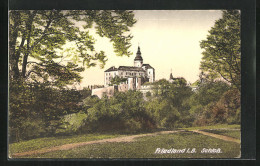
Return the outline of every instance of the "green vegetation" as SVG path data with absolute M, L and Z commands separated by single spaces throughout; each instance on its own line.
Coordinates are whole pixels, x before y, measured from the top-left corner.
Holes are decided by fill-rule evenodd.
M 89 33 L 89 29 L 93 28 L 99 36 L 108 38 L 113 46 L 116 56 L 129 56 L 132 54 L 129 50 L 131 43 L 132 36 L 130 33 L 130 29 L 136 22 L 133 11 L 113 10 L 28 10 L 11 10 L 9 13 L 10 18 L 9 23 L 9 44 L 10 48 L 9 53 L 10 78 L 9 119 L 10 142 L 16 142 L 36 138 L 56 135 L 56 130 L 63 126 L 61 119 L 64 115 L 78 112 L 82 110 L 80 103 L 85 98 L 90 95 L 89 90 L 78 91 L 68 88 L 67 85 L 74 85 L 80 82 L 82 78 L 79 74 L 87 68 L 95 66 L 99 64 L 101 68 L 105 65 L 107 58 L 105 52 L 101 50 L 99 52 L 95 47 L 95 38 Z
M 240 125 L 236 125 L 220 124 L 216 124 L 216 125 L 200 126 L 192 127 L 184 128 L 180 128 L 182 129 L 191 131 L 189 130 L 200 130 L 215 129 L 232 129 L 230 130 L 235 129 L 239 129 L 241 128 Z
M 86 119 L 87 115 L 84 113 L 81 112 L 77 113 L 65 115 L 61 120 L 61 122 L 60 129 L 59 127 L 56 131 L 56 133 L 75 133 L 80 126 L 82 126 L 84 119 Z
M 112 78 L 110 82 L 112 83 L 110 84 L 111 86 L 114 85 L 118 85 L 123 82 L 126 82 L 127 80 L 127 78 L 122 78 L 118 76 L 116 76 Z
M 106 139 L 109 138 L 113 138 L 118 137 L 123 135 L 119 135 L 113 134 L 114 135 L 108 134 L 84 134 L 84 135 L 64 136 L 49 137 L 33 139 L 28 141 L 23 141 L 16 143 L 10 144 L 9 147 L 9 152 L 12 154 L 20 152 L 24 152 L 34 150 L 56 146 L 61 145 L 73 143 L 84 142 L 96 140 Z
M 158 130 L 173 130 L 185 127 L 186 130 L 198 129 L 238 138 L 240 131 L 232 130 L 221 130 L 221 128 L 234 129 L 240 128 L 240 69 L 236 66 L 240 64 L 239 53 L 240 53 L 238 19 L 241 14 L 237 11 L 223 11 L 223 18 L 217 21 L 206 41 L 201 41 L 201 47 L 205 49 L 201 66 L 202 72 L 199 79 L 195 85 L 199 87 L 194 91 L 187 85 L 187 81 L 182 77 L 174 79 L 172 83 L 164 79 L 159 80 L 153 83 L 145 83 L 153 88 L 153 93 L 146 93 L 146 99 L 140 91 L 115 92 L 114 96 L 109 98 L 105 96 L 101 99 L 91 95 L 90 89 L 77 90 L 66 88 L 66 85 L 71 85 L 81 80 L 80 73 L 85 69 L 77 64 L 82 61 L 85 67 L 95 66 L 99 62 L 102 68 L 107 60 L 103 51 L 96 52 L 94 46 L 94 38 L 85 31 L 75 25 L 75 21 L 82 21 L 86 23 L 83 29 L 91 28 L 94 23 L 98 34 L 103 37 L 108 37 L 113 44 L 117 56 L 129 55 L 130 40 L 132 36 L 128 33 L 130 28 L 135 22 L 133 11 L 69 11 L 65 12 L 53 10 L 54 11 L 10 11 L 10 70 L 9 137 L 11 153 L 21 152 L 60 145 L 115 137 L 130 133 L 143 133 Z M 142 137 L 133 142 L 125 143 L 114 143 L 94 144 L 66 151 L 60 151 L 29 157 L 72 158 L 94 158 L 98 157 L 133 158 L 184 158 L 188 157 L 197 158 L 229 158 L 238 157 L 240 150 L 240 144 L 229 142 L 186 131 L 173 134 Z M 198 152 L 193 154 L 154 154 L 156 148 L 196 148 Z M 67 42 L 76 42 L 77 48 L 70 55 L 68 50 L 61 54 L 57 54 Z M 221 148 L 223 153 L 217 154 L 200 154 L 199 151 L 203 148 Z M 113 84 L 117 84 L 126 80 L 116 77 Z M 64 63 L 59 63 L 64 59 L 68 59 L 72 62 Z M 220 31 L 224 28 L 228 38 Z M 216 79 L 221 77 L 227 81 Z M 234 49 L 230 46 L 233 41 Z
M 239 130 L 229 130 L 221 129 L 217 130 L 209 129 L 207 130 L 202 130 L 204 131 L 216 134 L 223 135 L 231 137 L 238 139 L 241 139 L 241 131 Z
M 216 21 L 214 26 L 210 30 L 206 40 L 202 40 L 200 44 L 201 48 L 204 50 L 200 68 L 202 71 L 206 72 L 207 76 L 211 79 L 221 78 L 228 82 L 233 86 L 239 90 L 240 90 L 241 86 L 241 50 L 240 27 L 240 21 L 241 15 L 240 11 L 236 10 L 227 10 L 222 12 L 222 18 Z
M 144 101 L 142 93 L 138 91 L 131 91 L 126 92 L 117 92 L 113 97 L 109 99 L 106 97 L 99 99 L 94 97 L 90 97 L 84 100 L 85 105 L 90 106 L 86 109 L 87 115 L 87 119 L 86 117 L 85 123 L 79 130 L 79 132 L 99 132 L 130 133 L 134 133 L 138 132 L 147 131 L 156 128 L 155 123 L 152 118 L 145 109 L 144 105 Z
M 114 143 L 94 144 L 81 147 L 65 151 L 57 151 L 39 155 L 27 156 L 29 158 L 87 158 L 213 158 L 234 158 L 239 156 L 240 152 L 240 145 L 236 143 L 228 142 L 202 135 L 190 132 L 179 132 L 181 133 L 168 134 L 166 135 L 148 136 L 140 138 L 133 142 L 125 143 Z M 163 148 L 168 149 L 173 148 L 178 149 L 191 148 L 196 148 L 197 153 L 192 154 L 188 153 L 178 154 L 155 154 L 155 150 L 158 148 Z M 220 148 L 223 153 L 214 154 L 210 154 L 200 153 L 203 148 Z
M 81 78 L 78 73 L 85 69 L 81 67 L 78 67 L 78 63 L 83 63 L 83 66 L 90 67 L 95 66 L 99 62 L 102 68 L 107 60 L 104 50 L 99 52 L 94 47 L 95 41 L 94 37 L 87 31 L 93 27 L 99 36 L 108 38 L 113 45 L 114 51 L 118 56 L 129 56 L 132 54 L 129 50 L 131 43 L 132 36 L 129 32 L 131 27 L 136 23 L 134 16 L 133 11 L 114 10 L 43 10 L 10 10 L 10 31 L 9 35 L 10 41 L 10 73 L 11 77 L 16 79 L 25 78 L 25 79 L 30 78 L 37 82 L 37 77 L 43 78 L 45 82 L 49 82 L 49 78 L 54 77 L 51 82 L 53 86 L 63 87 L 64 86 L 75 82 L 79 82 Z M 68 43 L 76 47 L 65 49 L 62 47 Z M 66 63 L 65 58 L 69 59 L 71 62 Z M 80 21 L 83 24 L 75 24 Z M 22 66 L 22 70 L 18 69 Z

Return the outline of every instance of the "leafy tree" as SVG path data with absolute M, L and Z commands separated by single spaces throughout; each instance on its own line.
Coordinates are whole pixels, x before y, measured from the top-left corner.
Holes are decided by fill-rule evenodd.
M 118 76 L 116 76 L 112 78 L 111 81 L 111 85 L 118 85 L 123 82 L 127 81 L 127 78 L 122 78 Z
M 240 28 L 240 12 L 236 10 L 228 10 L 222 12 L 222 18 L 216 21 L 214 26 L 210 30 L 206 40 L 202 40 L 200 44 L 201 48 L 204 49 L 201 64 L 201 70 L 208 74 L 212 79 L 218 78 L 222 78 L 234 86 L 239 89 L 241 88 L 240 80 L 241 78 L 240 73 L 241 75 L 241 51 Z
M 154 91 L 155 96 L 166 97 L 167 97 L 169 90 L 170 92 L 171 87 L 175 86 L 174 85 L 170 83 L 170 82 L 165 79 L 161 79 L 157 81 L 152 84 Z
M 53 134 L 59 125 L 60 116 L 70 113 L 79 111 L 81 107 L 78 103 L 81 101 L 83 96 L 88 96 L 90 91 L 82 91 L 82 93 L 72 90 L 65 90 L 64 86 L 79 82 L 81 79 L 80 72 L 84 71 L 85 67 L 91 67 L 99 64 L 102 68 L 107 60 L 104 51 L 98 51 L 94 48 L 95 40 L 90 34 L 91 27 L 99 36 L 109 38 L 114 47 L 114 51 L 118 56 L 131 55 L 129 51 L 131 36 L 129 32 L 129 27 L 133 26 L 136 21 L 132 11 L 121 11 L 117 10 L 109 11 L 103 11 L 97 10 L 93 11 L 87 10 L 68 11 L 54 10 L 29 10 L 25 11 L 19 10 L 12 10 L 9 14 L 9 47 L 10 79 L 9 126 L 11 130 L 11 137 L 17 140 L 41 136 L 44 132 L 44 136 Z M 76 47 L 69 47 L 72 45 Z
M 47 136 L 54 135 L 56 130 L 60 125 L 60 118 L 64 115 L 78 112 L 82 110 L 82 106 L 78 104 L 82 97 L 79 91 L 73 90 L 66 90 L 54 89 L 41 84 L 35 83 L 28 84 L 25 82 L 20 83 L 10 82 L 10 89 L 9 93 L 10 98 L 9 107 L 9 121 L 10 141 L 17 141 L 34 138 L 42 136 Z
M 162 79 L 156 82 L 152 85 L 154 89 L 155 98 L 147 102 L 146 107 L 147 111 L 151 113 L 156 121 L 158 127 L 162 127 L 171 128 L 180 127 L 188 124 L 187 120 L 189 115 L 189 108 L 185 102 L 193 93 L 190 87 L 187 86 L 187 81 L 183 78 L 179 78 L 175 80 L 176 82 L 171 83 L 168 81 L 164 79 Z
M 147 92 L 146 92 L 145 96 L 147 97 L 151 97 L 152 95 L 153 94 L 149 91 Z
M 126 92 L 118 92 L 112 97 L 108 99 L 107 97 L 97 100 L 96 99 L 96 103 L 92 103 L 92 107 L 87 109 L 87 118 L 85 122 L 85 126 L 82 126 L 81 131 L 87 130 L 87 131 L 124 132 L 135 132 L 153 129 L 155 126 L 154 122 L 152 118 L 145 109 L 144 104 L 143 96 L 141 92 L 137 91 L 131 91 Z M 94 102 L 93 98 L 91 101 Z
M 203 84 L 198 88 L 198 92 L 194 94 L 196 102 L 194 104 L 195 106 L 197 102 L 198 103 L 204 106 L 205 106 L 212 102 L 217 102 L 226 91 L 230 89 L 230 86 L 226 83 L 222 81 L 216 81 L 214 82 L 206 82 Z
M 132 54 L 128 50 L 131 45 L 130 41 L 132 37 L 129 33 L 129 27 L 133 26 L 136 21 L 132 11 L 125 11 L 115 10 L 111 11 L 91 10 L 73 10 L 69 11 L 53 10 L 29 10 L 25 11 L 19 10 L 12 10 L 10 13 L 9 37 L 10 53 L 10 77 L 16 79 L 21 78 L 36 81 L 40 78 L 45 82 L 50 81 L 53 86 L 61 87 L 67 84 L 71 84 L 75 82 L 79 82 L 81 78 L 78 72 L 82 72 L 84 68 L 79 66 L 77 62 L 81 62 L 87 67 L 95 66 L 98 61 L 102 68 L 107 60 L 104 51 L 97 52 L 94 47 L 95 39 L 90 34 L 88 29 L 94 27 L 99 36 L 109 38 L 113 45 L 116 55 L 121 56 L 125 55 L 128 56 Z M 68 49 L 64 49 L 64 45 L 73 43 L 77 49 L 69 51 Z M 70 62 L 64 61 L 70 57 Z M 64 53 L 58 53 L 62 51 L 63 49 Z M 80 26 L 80 22 L 83 24 Z
M 187 86 L 187 82 L 185 78 L 181 77 L 177 77 L 179 78 L 175 78 L 173 84 L 174 84 L 178 86 L 183 86 L 181 87 L 186 86 Z
M 232 89 L 223 94 L 223 95 L 212 110 L 212 120 L 213 118 L 216 123 L 222 122 L 223 123 L 235 124 L 239 124 L 240 122 L 241 103 L 240 102 L 240 92 L 236 89 Z

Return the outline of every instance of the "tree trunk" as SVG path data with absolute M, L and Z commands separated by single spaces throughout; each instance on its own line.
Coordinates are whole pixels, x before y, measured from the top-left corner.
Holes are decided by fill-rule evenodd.
M 19 67 L 18 69 L 19 56 L 17 57 L 15 49 L 16 44 L 18 36 L 19 27 L 20 23 L 20 13 L 16 11 L 12 12 L 14 13 L 10 13 L 11 16 L 9 17 L 13 17 L 13 23 L 14 21 L 12 28 L 10 24 L 10 27 L 13 29 L 10 29 L 9 38 L 9 47 L 10 69 L 10 76 L 16 79 L 19 78 Z
M 31 50 L 30 47 L 30 40 L 32 28 L 33 20 L 35 16 L 37 11 L 33 11 L 33 13 L 30 13 L 30 10 L 29 13 L 29 19 L 27 23 L 26 27 L 28 31 L 28 35 L 26 41 L 27 39 L 27 50 L 23 58 L 22 71 L 22 77 L 25 78 L 26 76 L 26 69 L 28 60 L 28 56 L 29 56 Z

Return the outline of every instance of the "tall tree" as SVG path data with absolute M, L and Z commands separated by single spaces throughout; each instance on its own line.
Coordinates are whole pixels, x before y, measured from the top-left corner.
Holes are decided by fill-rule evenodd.
M 79 72 L 83 71 L 84 67 L 80 66 L 77 62 L 82 62 L 85 67 L 95 66 L 99 62 L 102 68 L 107 60 L 104 51 L 97 52 L 94 47 L 95 39 L 90 35 L 89 31 L 93 26 L 98 35 L 102 37 L 107 37 L 113 45 L 116 55 L 121 56 L 125 55 L 128 56 L 132 53 L 128 50 L 131 45 L 130 41 L 132 37 L 130 33 L 129 27 L 132 27 L 136 21 L 132 11 L 126 11 L 112 10 L 114 11 L 90 10 L 65 11 L 57 10 L 38 10 L 16 11 L 14 10 L 10 11 L 9 42 L 10 76 L 16 80 L 20 78 L 33 80 L 35 81 L 39 80 L 39 77 L 46 82 L 51 82 L 56 86 L 62 86 L 76 82 L 81 79 Z M 69 52 L 69 50 L 62 47 L 72 43 L 76 45 L 76 49 Z M 69 55 L 73 61 L 68 62 L 64 61 Z M 67 55 L 65 56 L 66 53 L 62 54 L 61 51 L 67 51 Z
M 228 10 L 222 12 L 222 18 L 216 21 L 214 26 L 210 30 L 206 40 L 202 40 L 200 44 L 201 48 L 204 49 L 201 64 L 201 70 L 205 72 L 212 79 L 218 78 L 222 78 L 240 90 L 241 84 L 240 80 L 241 78 L 241 51 L 240 28 L 240 11 L 234 10 Z

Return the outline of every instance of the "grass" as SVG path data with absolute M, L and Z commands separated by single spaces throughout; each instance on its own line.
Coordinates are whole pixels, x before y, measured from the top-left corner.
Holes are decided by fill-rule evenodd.
M 240 153 L 240 144 L 225 141 L 218 139 L 195 133 L 191 132 L 181 132 L 172 134 L 151 136 L 142 137 L 137 139 L 133 142 L 123 143 L 112 143 L 94 144 L 80 147 L 69 150 L 63 151 L 57 151 L 43 154 L 39 155 L 26 156 L 25 158 L 232 158 L 237 157 Z M 155 154 L 155 150 L 158 148 L 163 148 L 168 149 L 172 148 L 177 149 L 189 149 L 196 148 L 196 153 L 167 154 Z M 223 153 L 217 153 L 213 154 L 207 153 L 201 153 L 202 148 L 220 148 Z
M 240 129 L 240 125 L 216 125 L 212 126 L 205 126 L 185 128 L 179 128 L 187 131 L 172 134 L 152 136 L 148 136 L 136 139 L 136 141 L 128 143 L 112 143 L 94 144 L 68 150 L 64 151 L 56 151 L 48 153 L 30 156 L 22 157 L 23 158 L 232 158 L 237 157 L 240 153 L 240 144 L 225 141 L 215 138 L 195 133 L 188 131 L 195 130 L 201 130 L 217 134 L 229 136 L 235 138 L 240 139 L 240 130 L 231 130 L 234 129 Z M 10 144 L 9 149 L 10 154 L 29 151 L 72 143 L 84 142 L 124 136 L 120 134 L 84 134 L 86 135 L 65 136 L 41 138 Z M 191 148 L 196 148 L 197 153 L 192 154 L 188 153 L 178 154 L 153 154 L 157 148 L 163 148 L 168 149 L 172 148 L 177 149 Z M 199 153 L 204 148 L 221 148 L 223 153 L 215 154 L 211 154 Z
M 208 130 L 203 130 L 203 131 L 212 133 L 226 136 L 233 137 L 231 138 L 241 139 L 241 131 L 239 130 L 220 130 L 222 129 L 217 130 L 207 129 Z
M 11 154 L 20 152 L 24 152 L 38 149 L 51 147 L 61 145 L 73 143 L 83 142 L 95 140 L 99 140 L 109 138 L 113 138 L 118 137 L 123 135 L 113 134 L 114 135 L 110 134 L 86 134 L 84 135 L 64 136 L 55 137 L 51 137 L 39 138 L 31 140 L 14 143 L 9 145 L 9 151 Z
M 215 129 L 240 129 L 240 125 L 234 125 L 220 124 L 216 124 L 218 125 L 204 126 L 193 127 L 185 128 L 180 128 L 182 129 L 190 131 L 191 130 L 200 130 Z

